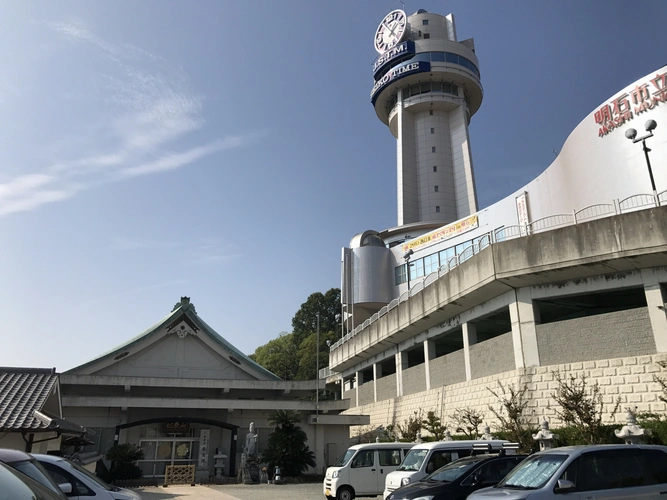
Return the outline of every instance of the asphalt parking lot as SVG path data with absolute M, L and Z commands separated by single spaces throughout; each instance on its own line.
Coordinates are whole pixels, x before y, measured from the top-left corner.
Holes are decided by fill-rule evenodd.
M 167 488 L 157 487 L 143 488 L 138 490 L 144 500 L 315 500 L 324 499 L 321 483 L 312 483 L 310 484 L 275 485 L 260 484 L 256 485 L 243 485 L 239 484 L 229 485 L 201 486 L 171 486 Z

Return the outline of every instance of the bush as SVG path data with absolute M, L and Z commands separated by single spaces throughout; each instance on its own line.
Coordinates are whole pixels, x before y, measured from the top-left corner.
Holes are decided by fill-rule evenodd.
M 300 415 L 298 411 L 292 410 L 276 410 L 269 415 L 269 422 L 276 427 L 269 436 L 268 444 L 261 458 L 262 462 L 267 463 L 269 472 L 273 472 L 276 466 L 280 466 L 283 477 L 299 477 L 307 470 L 308 466 L 315 467 L 315 456 L 306 444 L 307 436 L 300 426 L 296 425 L 300 422 Z
M 114 446 L 108 450 L 106 457 L 111 463 L 111 467 L 109 471 L 109 480 L 112 482 L 118 480 L 127 480 L 138 479 L 142 477 L 141 469 L 133 462 L 144 459 L 144 451 L 130 443 L 125 443 Z

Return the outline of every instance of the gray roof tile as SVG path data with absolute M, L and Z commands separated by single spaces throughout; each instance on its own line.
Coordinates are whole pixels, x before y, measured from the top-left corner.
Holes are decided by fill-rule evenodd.
M 45 429 L 49 426 L 35 417 L 33 412 L 41 410 L 58 379 L 58 375 L 54 369 L 24 368 L 6 368 L 0 367 L 0 431 L 33 430 L 40 430 Z

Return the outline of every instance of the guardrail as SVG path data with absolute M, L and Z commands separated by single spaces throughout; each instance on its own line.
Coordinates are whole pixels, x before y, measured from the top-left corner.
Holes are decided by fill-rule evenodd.
M 637 194 L 621 200 L 615 199 L 611 204 L 607 203 L 594 204 L 569 213 L 558 214 L 538 219 L 524 226 L 520 225 L 503 226 L 484 234 L 479 237 L 478 242 L 465 249 L 462 253 L 451 258 L 437 270 L 426 276 L 411 280 L 412 284 L 410 290 L 404 292 L 375 314 L 335 343 L 331 345 L 330 352 L 337 348 L 401 303 L 418 293 L 457 266 L 491 245 L 512 239 L 563 227 L 630 212 L 667 205 L 667 190 L 654 194 Z

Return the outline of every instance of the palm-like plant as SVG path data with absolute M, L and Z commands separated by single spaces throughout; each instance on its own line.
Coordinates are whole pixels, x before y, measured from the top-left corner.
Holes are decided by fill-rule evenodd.
M 308 466 L 315 467 L 315 456 L 306 443 L 308 437 L 301 427 L 297 425 L 300 421 L 300 413 L 293 410 L 276 410 L 269 415 L 269 423 L 276 427 L 269 436 L 267 447 L 262 455 L 261 460 L 269 464 L 269 471 L 273 472 L 275 466 L 281 467 L 282 476 L 296 477 L 301 475 L 307 470 Z
M 143 450 L 130 443 L 125 443 L 113 446 L 107 452 L 106 457 L 111 463 L 111 468 L 110 472 L 112 480 L 139 479 L 142 475 L 141 469 L 133 462 L 144 459 L 144 454 Z

